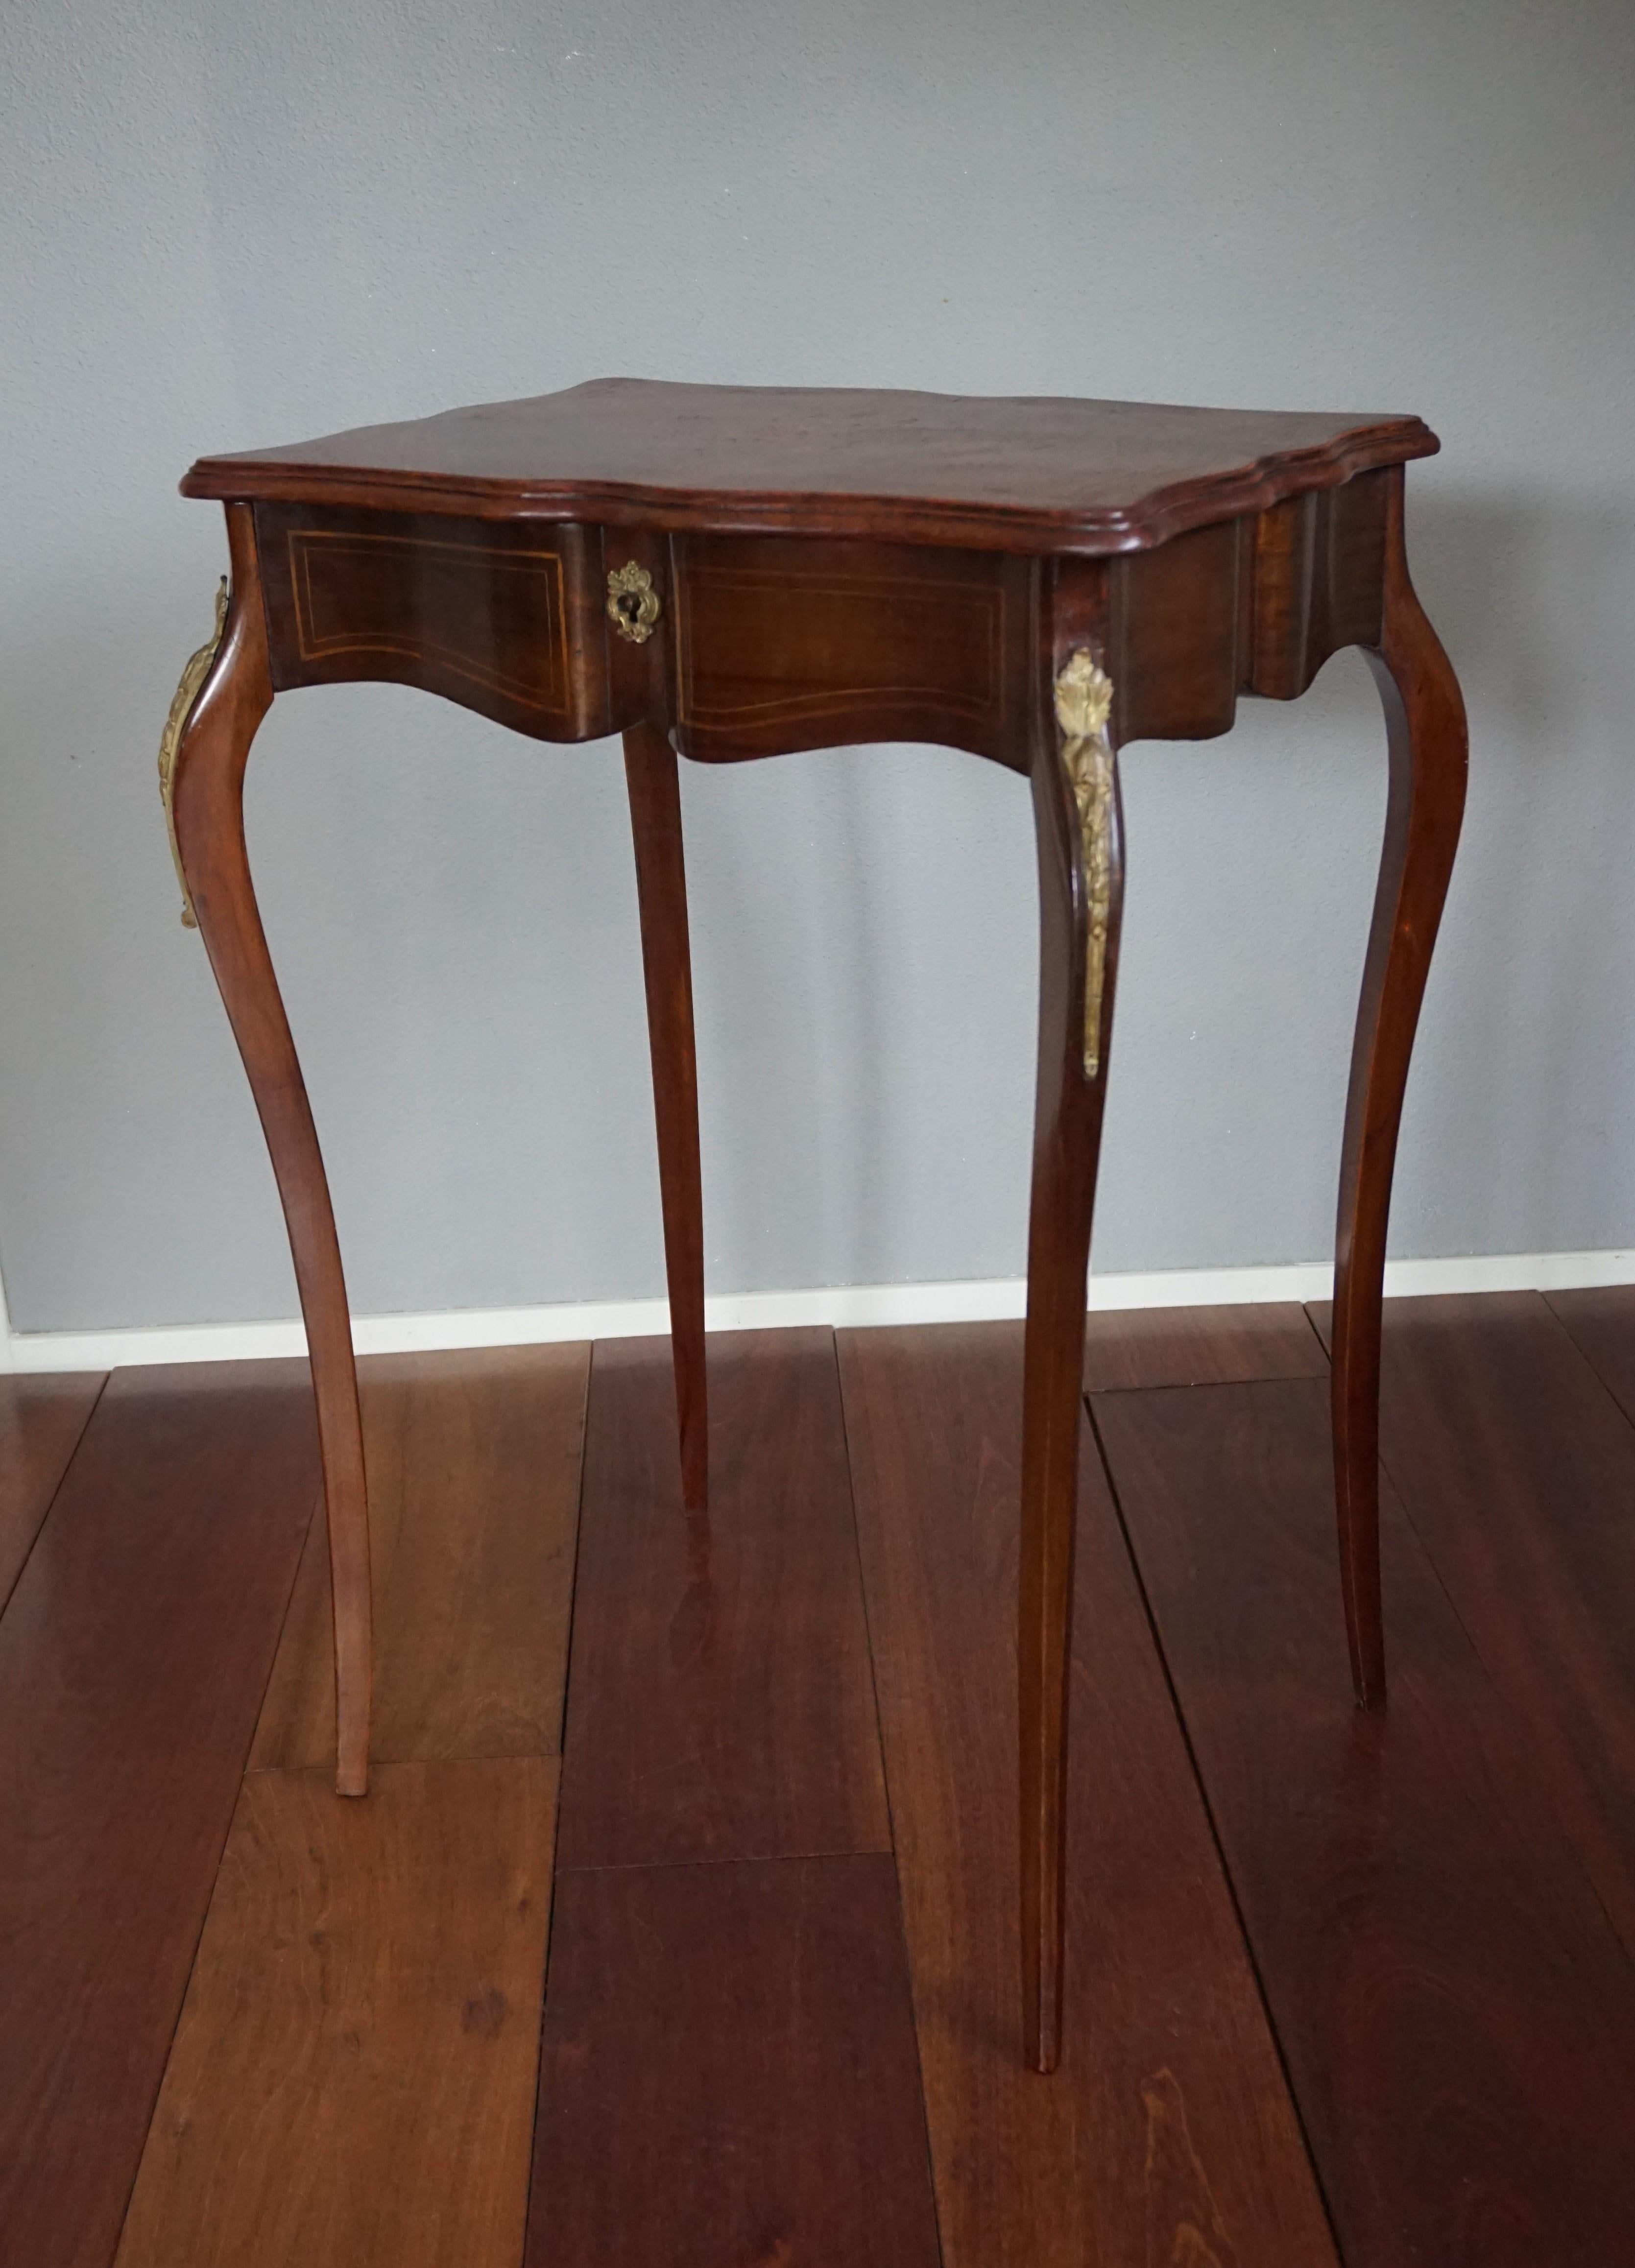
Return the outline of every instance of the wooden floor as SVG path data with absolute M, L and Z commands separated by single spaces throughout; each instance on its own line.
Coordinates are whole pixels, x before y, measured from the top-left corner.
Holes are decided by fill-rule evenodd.
M 1635 1291 L 1398 1302 L 1388 1314 L 1383 1437 L 1390 1709 L 1366 1719 L 1349 1702 L 1331 1524 L 1323 1314 L 1288 1307 L 1091 1319 L 1072 1720 L 1067 2049 L 1050 2080 L 1020 2065 L 1013 1687 L 1020 1327 L 765 1333 L 711 1340 L 711 1513 L 682 1513 L 664 1343 L 379 1359 L 364 1364 L 379 1658 L 372 1795 L 333 1798 L 327 1582 L 311 1397 L 299 1365 L 0 1381 L 0 2254 L 6 2268 L 1609 2268 L 1635 2246 Z

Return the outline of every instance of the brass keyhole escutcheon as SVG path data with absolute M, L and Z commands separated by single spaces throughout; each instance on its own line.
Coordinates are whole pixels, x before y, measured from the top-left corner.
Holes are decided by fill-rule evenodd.
M 645 644 L 660 615 L 661 603 L 649 571 L 632 562 L 608 573 L 608 614 L 621 636 L 634 644 Z

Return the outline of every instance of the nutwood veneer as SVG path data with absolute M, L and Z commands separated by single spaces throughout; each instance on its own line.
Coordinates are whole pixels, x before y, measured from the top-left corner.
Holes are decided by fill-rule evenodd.
M 1030 780 L 1041 877 L 1041 1011 L 1025 1367 L 1020 1645 L 1023 1962 L 1027 2056 L 1049 2070 L 1060 2048 L 1065 1715 L 1087 1256 L 1110 1037 L 1123 877 L 1116 748 L 1140 737 L 1203 739 L 1228 730 L 1241 693 L 1293 699 L 1337 648 L 1360 645 L 1378 678 L 1388 724 L 1390 780 L 1385 843 L 1357 1027 L 1340 1182 L 1333 1365 L 1333 1426 L 1346 1624 L 1358 1698 L 1376 1706 L 1385 1694 L 1376 1533 L 1380 1304 L 1390 1181 L 1411 1042 L 1460 828 L 1467 746 L 1458 685 L 1410 584 L 1403 542 L 1403 465 L 1438 446 L 1418 419 L 1220 411 L 1053 399 L 976 400 L 903 393 L 740 389 L 618 380 L 195 465 L 183 493 L 225 503 L 232 578 L 213 640 L 188 664 L 167 728 L 160 770 L 188 911 L 199 925 L 251 1079 L 289 1225 L 316 1388 L 332 1551 L 340 1791 L 360 1795 L 367 1784 L 372 1638 L 365 1473 L 346 1298 L 321 1156 L 254 900 L 242 831 L 242 780 L 254 733 L 278 690 L 320 682 L 387 679 L 437 692 L 541 740 L 625 740 L 654 1074 L 685 1506 L 701 1512 L 706 1495 L 702 1233 L 691 992 L 676 755 L 718 762 L 834 744 L 930 740 L 990 758 Z

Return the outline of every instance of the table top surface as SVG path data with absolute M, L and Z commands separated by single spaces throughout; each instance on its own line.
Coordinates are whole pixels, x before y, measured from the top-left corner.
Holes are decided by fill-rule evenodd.
M 1439 442 L 1418 417 L 1229 410 L 1046 397 L 962 397 L 917 392 L 733 387 L 608 378 L 533 399 L 460 409 L 414 421 L 365 427 L 289 446 L 200 459 L 181 485 L 186 496 L 734 533 L 772 532 L 887 537 L 1005 549 L 1106 553 L 1148 549 L 1180 534 L 1379 467 L 1434 453 Z

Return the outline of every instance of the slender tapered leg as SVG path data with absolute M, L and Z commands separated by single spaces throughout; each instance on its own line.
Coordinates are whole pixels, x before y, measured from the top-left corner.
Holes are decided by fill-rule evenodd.
M 701 1512 L 707 1505 L 707 1402 L 704 1346 L 703 1253 L 696 1057 L 688 917 L 677 758 L 666 735 L 653 725 L 643 724 L 624 733 L 623 743 L 633 834 L 655 1103 L 684 1507 Z
M 316 1397 L 332 1572 L 337 1719 L 337 1792 L 361 1796 L 367 1788 L 372 1665 L 369 1540 L 361 1425 L 347 1300 L 328 1186 L 306 1094 L 259 916 L 243 837 L 242 789 L 250 742 L 273 697 L 251 508 L 228 505 L 232 595 L 219 649 L 180 728 L 166 777 L 179 866 L 253 1090 L 283 1204 L 306 1326 Z
M 1019 1637 L 1022 1960 L 1027 2061 L 1041 2073 L 1055 2069 L 1060 2051 L 1064 1927 L 1067 1697 L 1088 1256 L 1110 1034 L 1123 875 L 1122 828 L 1115 757 L 1106 728 L 1111 688 L 1082 649 L 1056 681 L 1056 727 L 1036 736 L 1033 777 L 1041 903 L 1040 1027 L 1026 1322 Z
M 1454 672 L 1409 580 L 1403 535 L 1403 474 L 1393 475 L 1381 644 L 1366 654 L 1381 695 L 1388 734 L 1389 785 L 1384 844 L 1354 1040 L 1338 1203 L 1332 1357 L 1332 1412 L 1344 1604 L 1355 1690 L 1364 1707 L 1382 1704 L 1386 1688 L 1379 1554 L 1378 1450 L 1381 1303 L 1389 1200 L 1400 1120 L 1414 1035 L 1460 832 L 1466 784 L 1467 733 L 1462 698 Z

